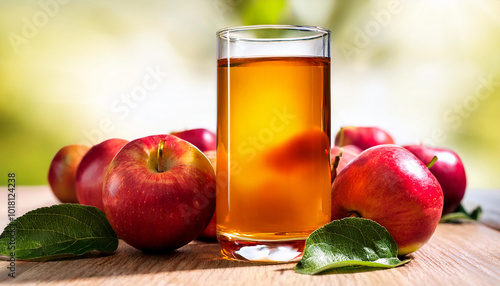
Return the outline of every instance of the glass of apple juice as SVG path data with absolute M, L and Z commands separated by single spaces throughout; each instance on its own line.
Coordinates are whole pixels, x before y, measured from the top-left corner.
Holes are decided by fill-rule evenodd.
M 228 259 L 273 262 L 288 262 L 300 260 L 308 235 L 314 230 L 329 222 L 331 209 L 330 129 L 330 31 L 319 27 L 282 25 L 261 25 L 221 29 L 217 33 L 218 48 L 217 77 L 217 194 L 216 201 L 217 237 L 224 257 Z

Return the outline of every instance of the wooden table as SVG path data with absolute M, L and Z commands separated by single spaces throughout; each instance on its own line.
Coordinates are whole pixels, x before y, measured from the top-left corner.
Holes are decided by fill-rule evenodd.
M 500 285 L 500 215 L 500 191 L 468 191 L 465 200 L 466 206 L 481 203 L 485 211 L 484 220 L 480 223 L 440 224 L 430 241 L 418 251 L 410 255 L 413 259 L 410 263 L 398 268 L 354 273 L 340 273 L 313 276 L 297 274 L 293 270 L 294 264 L 263 264 L 228 261 L 221 258 L 219 246 L 215 243 L 193 242 L 168 255 L 157 255 L 145 254 L 120 241 L 118 250 L 113 255 L 105 255 L 98 253 L 87 254 L 83 257 L 57 261 L 41 262 L 16 262 L 16 279 L 8 277 L 7 262 L 0 260 L 0 283 L 75 285 L 250 285 L 254 286 L 263 285 L 426 285 Z M 47 186 L 41 187 L 18 187 L 16 198 L 18 216 L 32 209 L 58 203 Z M 0 223 L 3 228 L 7 223 L 7 203 L 3 203 L 0 209 L 2 214 Z M 7 192 L 5 186 L 0 193 L 7 200 Z

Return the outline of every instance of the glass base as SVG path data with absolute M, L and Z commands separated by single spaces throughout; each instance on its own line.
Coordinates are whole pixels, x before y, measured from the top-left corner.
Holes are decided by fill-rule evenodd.
M 303 254 L 306 238 L 286 240 L 251 240 L 244 238 L 236 237 L 233 235 L 227 235 L 222 233 L 218 233 L 217 238 L 221 247 L 221 251 L 225 259 L 233 260 L 258 262 L 281 263 L 296 262 L 300 260 Z

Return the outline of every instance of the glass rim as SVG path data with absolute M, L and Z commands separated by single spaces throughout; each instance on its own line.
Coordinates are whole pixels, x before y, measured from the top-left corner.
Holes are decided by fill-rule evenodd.
M 326 36 L 330 36 L 331 32 L 330 30 L 317 26 L 295 25 L 251 25 L 247 26 L 243 26 L 231 27 L 221 29 L 216 32 L 216 36 L 221 39 L 232 41 L 248 41 L 250 42 L 255 41 L 259 42 L 276 41 L 287 41 L 310 40 L 317 39 Z M 238 32 L 243 32 L 250 31 L 253 30 L 290 30 L 294 31 L 315 32 L 310 35 L 294 37 L 272 38 L 246 37 L 238 37 L 224 36 L 224 34 Z

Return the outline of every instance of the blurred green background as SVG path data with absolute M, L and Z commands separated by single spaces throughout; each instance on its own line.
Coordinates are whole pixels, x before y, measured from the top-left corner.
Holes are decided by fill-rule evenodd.
M 0 174 L 16 172 L 19 185 L 47 185 L 46 177 L 51 159 L 62 146 L 76 143 L 93 144 L 112 137 L 128 139 L 189 128 L 204 127 L 215 131 L 216 117 L 216 49 L 215 32 L 222 27 L 256 24 L 290 24 L 323 26 L 332 30 L 332 133 L 346 125 L 375 125 L 387 129 L 400 144 L 423 142 L 427 144 L 452 148 L 462 157 L 467 171 L 469 188 L 500 189 L 500 16 L 500 2 L 495 0 L 479 1 L 401 1 L 257 0 L 141 1 L 1 0 L 0 8 Z

